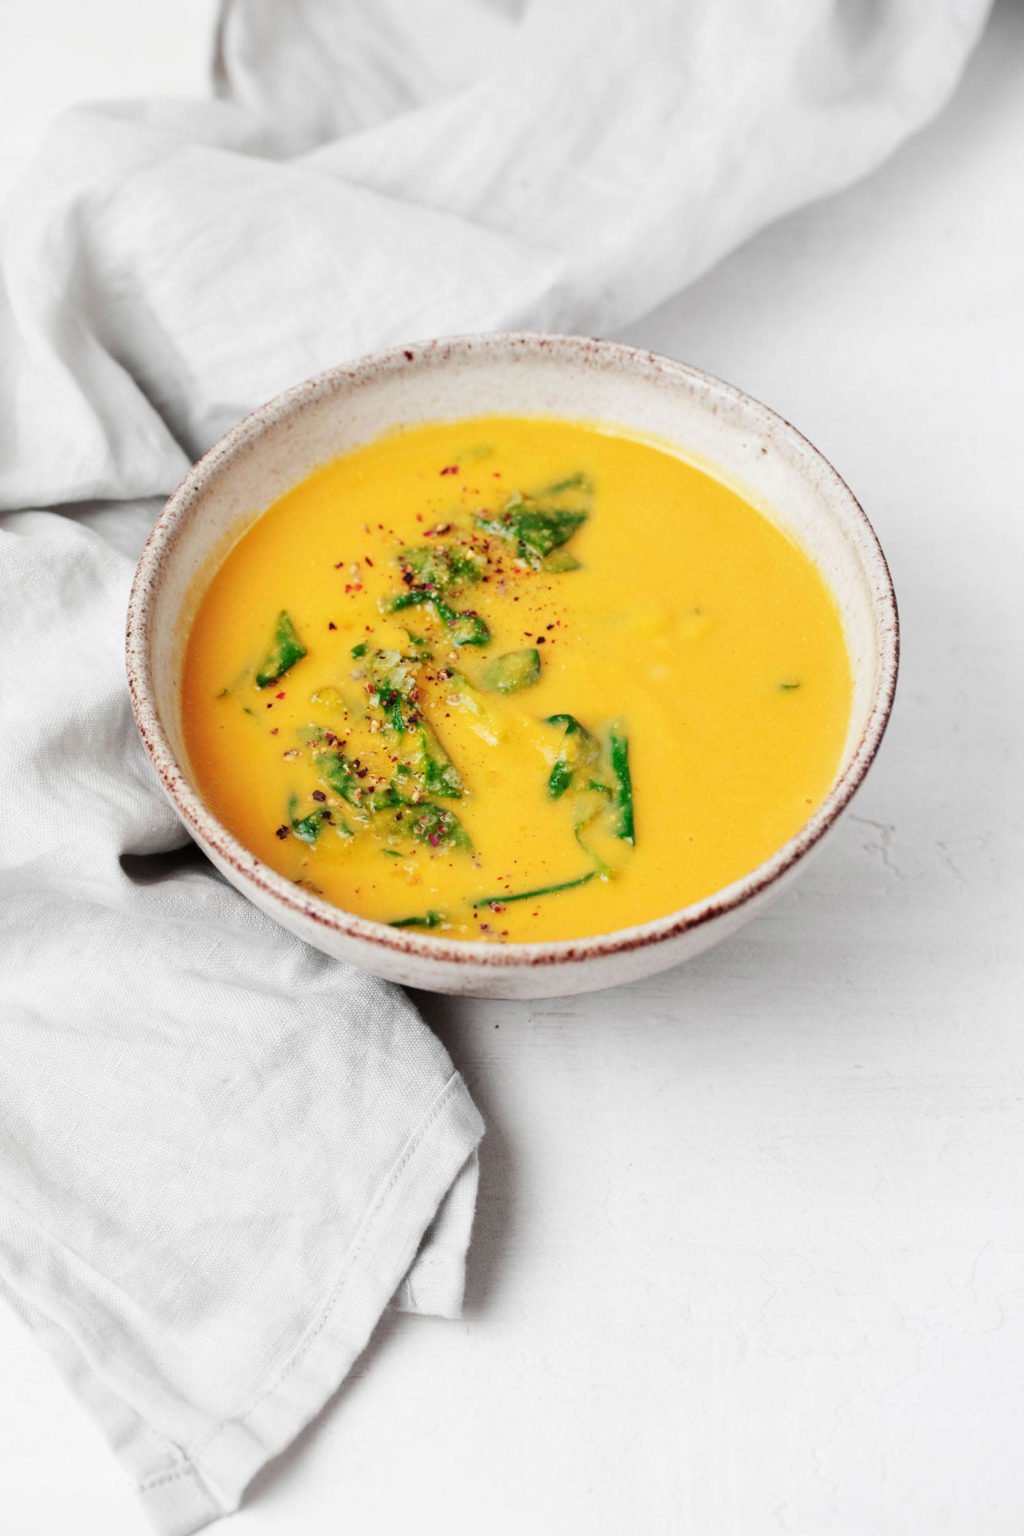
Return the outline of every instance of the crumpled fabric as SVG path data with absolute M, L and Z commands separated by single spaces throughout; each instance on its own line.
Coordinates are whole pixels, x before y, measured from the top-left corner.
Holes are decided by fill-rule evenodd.
M 120 650 L 131 567 L 160 503 L 198 455 L 247 410 L 303 377 L 371 349 L 437 334 L 515 328 L 607 333 L 653 307 L 775 217 L 868 173 L 947 100 L 986 18 L 986 0 L 633 0 L 423 0 L 227 0 L 220 17 L 208 100 L 117 103 L 72 111 L 58 121 L 0 215 L 0 980 L 4 1049 L 0 1085 L 0 1288 L 47 1347 L 108 1436 L 162 1536 L 184 1536 L 236 1507 L 249 1480 L 315 1414 L 343 1379 L 387 1302 L 449 1316 L 459 1312 L 473 1209 L 480 1118 L 445 1052 L 398 990 L 311 951 L 255 910 L 194 853 L 160 792 L 131 725 Z

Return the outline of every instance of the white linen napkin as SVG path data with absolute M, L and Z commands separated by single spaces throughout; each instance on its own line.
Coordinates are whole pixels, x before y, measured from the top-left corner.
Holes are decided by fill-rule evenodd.
M 217 99 L 75 110 L 58 123 L 0 220 L 0 856 L 3 1064 L 0 1074 L 0 1287 L 49 1349 L 106 1432 L 163 1536 L 184 1536 L 237 1506 L 246 1482 L 313 1416 L 339 1384 L 390 1298 L 415 1311 L 458 1312 L 472 1216 L 480 1120 L 446 1055 L 400 992 L 309 950 L 258 913 L 192 853 L 153 779 L 129 719 L 121 663 L 123 617 L 132 564 L 157 507 L 196 455 L 251 406 L 310 373 L 370 348 L 436 333 L 516 327 L 609 330 L 654 305 L 768 220 L 865 173 L 943 104 L 983 23 L 986 0 L 884 0 L 866 7 L 824 1 L 535 0 L 531 5 L 463 0 L 252 0 L 225 6 L 216 54 Z

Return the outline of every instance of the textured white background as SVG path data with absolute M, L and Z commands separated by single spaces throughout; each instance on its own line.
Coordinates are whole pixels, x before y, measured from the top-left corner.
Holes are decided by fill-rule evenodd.
M 950 110 L 867 184 L 780 224 L 623 338 L 696 362 L 771 403 L 821 446 L 861 496 L 891 558 L 904 621 L 904 670 L 890 737 L 852 815 L 794 892 L 735 941 L 683 969 L 626 991 L 535 1006 L 421 999 L 488 1119 L 466 1321 L 388 1318 L 341 1398 L 271 1471 L 233 1525 L 248 1536 L 437 1533 L 746 1536 L 1018 1536 L 1024 1528 L 1024 1026 L 1021 926 L 1024 508 L 1020 469 L 1024 408 L 1024 9 L 1002 4 Z M 113 0 L 0 0 L 0 53 L 21 50 L 0 105 L 0 184 L 55 106 L 80 97 L 202 89 L 209 0 L 156 9 Z M 0 1313 L 0 1528 L 24 1536 L 144 1536 L 145 1522 L 96 1433 L 14 1318 Z

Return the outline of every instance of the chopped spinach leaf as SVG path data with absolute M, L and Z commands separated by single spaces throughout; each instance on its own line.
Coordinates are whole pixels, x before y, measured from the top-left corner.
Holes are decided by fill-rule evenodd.
M 263 688 L 276 682 L 292 667 L 307 655 L 306 648 L 302 645 L 289 614 L 282 609 L 277 619 L 272 643 L 256 672 L 255 679 L 257 688 Z
M 570 736 L 579 733 L 585 736 L 590 734 L 573 715 L 565 713 L 559 713 L 545 718 L 547 724 L 562 725 L 566 736 Z
M 434 593 L 421 590 L 409 590 L 386 600 L 386 611 L 397 612 L 416 606 L 431 605 L 440 620 L 450 629 L 452 641 L 458 646 L 467 645 L 482 646 L 487 644 L 490 638 L 489 628 L 479 616 L 472 612 L 461 613 L 452 609 Z
M 429 909 L 426 913 L 390 921 L 388 925 L 398 928 L 415 927 L 433 928 L 443 926 L 447 920 L 443 913 Z
M 437 592 L 443 592 L 478 581 L 483 573 L 484 564 L 482 556 L 475 551 L 456 545 L 437 545 L 404 548 L 396 557 L 407 581 L 411 579 L 418 586 Z
M 571 785 L 573 777 L 573 771 L 569 766 L 565 759 L 560 757 L 553 766 L 550 772 L 548 780 L 548 792 L 552 799 L 559 799 Z
M 581 562 L 566 549 L 556 549 L 541 559 L 540 568 L 543 572 L 551 574 L 561 574 L 571 572 L 581 568 Z
M 573 715 L 562 713 L 547 717 L 545 723 L 561 727 L 566 743 L 552 767 L 548 779 L 548 791 L 551 798 L 558 799 L 572 786 L 577 768 L 590 768 L 595 767 L 599 752 L 598 741 Z
M 484 530 L 515 544 L 518 555 L 536 567 L 554 550 L 567 543 L 587 519 L 588 513 L 555 508 L 534 507 L 523 500 L 496 514 L 483 514 L 476 517 L 476 524 Z
M 363 802 L 364 793 L 358 770 L 354 763 L 342 753 L 334 753 L 322 757 L 318 763 L 318 768 L 325 781 L 333 792 L 353 806 L 359 806 Z
M 474 908 L 500 906 L 550 895 L 583 886 L 595 878 L 597 874 L 596 870 L 575 879 L 548 886 L 510 894 L 502 894 L 475 899 L 471 904 Z
M 448 756 L 438 737 L 425 722 L 419 729 L 420 765 L 427 793 L 445 798 L 460 798 L 463 793 L 462 781 L 457 769 Z
M 395 650 L 376 650 L 370 659 L 368 669 L 371 689 L 370 702 L 380 709 L 387 724 L 399 735 L 411 729 L 418 723 L 416 658 L 407 657 Z
M 321 810 L 315 810 L 304 817 L 291 820 L 291 828 L 296 837 L 310 845 L 314 845 L 318 839 L 323 823 L 326 818 L 326 813 Z
M 516 692 L 537 682 L 541 671 L 539 651 L 534 647 L 506 653 L 491 659 L 481 671 L 479 681 L 484 690 L 506 694 Z
M 615 801 L 617 814 L 616 825 L 616 835 L 631 844 L 635 844 L 634 811 L 631 777 L 629 762 L 629 746 L 628 739 L 618 726 L 613 726 L 609 733 L 609 744 L 610 760 L 617 787 Z
M 405 824 L 413 837 L 434 847 L 451 847 L 467 850 L 471 849 L 472 845 L 467 833 L 453 813 L 445 808 L 428 803 L 413 806 Z

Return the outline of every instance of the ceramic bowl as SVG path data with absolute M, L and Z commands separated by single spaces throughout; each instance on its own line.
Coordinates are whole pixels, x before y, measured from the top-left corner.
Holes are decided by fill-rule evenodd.
M 891 710 L 898 664 L 898 618 L 890 576 L 876 536 L 854 496 L 825 459 L 787 422 L 737 389 L 675 361 L 612 343 L 573 337 L 493 334 L 417 343 L 338 368 L 289 390 L 238 424 L 198 463 L 167 504 L 141 556 L 130 600 L 127 635 L 128 678 L 137 726 L 165 790 L 193 838 L 232 884 L 290 931 L 332 956 L 404 984 L 436 991 L 522 998 L 574 993 L 621 984 L 687 960 L 736 931 L 787 886 L 846 809 L 878 749 Z M 613 424 L 661 439 L 737 488 L 811 555 L 839 604 L 853 671 L 853 707 L 845 748 L 829 795 L 800 831 L 770 859 L 704 900 L 637 927 L 570 941 L 492 945 L 432 937 L 370 921 L 309 895 L 248 852 L 205 807 L 185 753 L 180 707 L 183 648 L 192 618 L 211 570 L 256 517 L 314 467 L 398 425 L 488 413 L 560 416 Z

